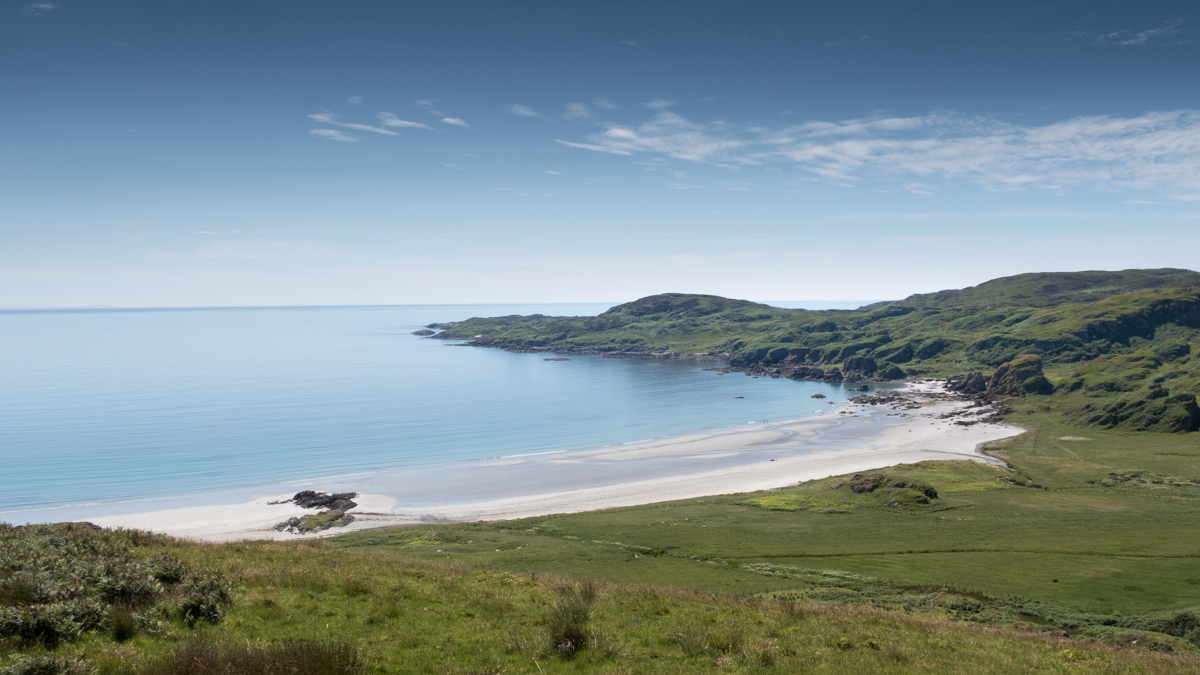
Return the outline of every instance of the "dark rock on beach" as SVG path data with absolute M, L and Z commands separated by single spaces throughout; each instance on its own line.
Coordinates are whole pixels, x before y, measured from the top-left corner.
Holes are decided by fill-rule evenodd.
M 333 494 L 308 490 L 297 493 L 293 498 L 293 503 L 307 509 L 322 508 L 340 511 L 344 511 L 354 508 L 358 504 L 350 500 L 358 496 L 356 492 L 338 493 Z

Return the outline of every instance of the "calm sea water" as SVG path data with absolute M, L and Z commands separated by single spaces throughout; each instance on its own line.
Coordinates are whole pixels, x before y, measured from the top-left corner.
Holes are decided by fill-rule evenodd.
M 426 323 L 510 314 L 597 314 L 606 305 L 379 306 L 375 307 L 58 311 L 2 311 L 0 324 L 0 511 L 55 505 L 106 502 L 194 493 L 309 477 L 611 445 L 757 421 L 808 416 L 824 404 L 809 398 L 819 391 L 836 403 L 846 398 L 840 386 L 724 375 L 701 370 L 716 363 L 572 356 L 569 362 L 547 362 L 544 355 L 455 346 L 409 335 Z

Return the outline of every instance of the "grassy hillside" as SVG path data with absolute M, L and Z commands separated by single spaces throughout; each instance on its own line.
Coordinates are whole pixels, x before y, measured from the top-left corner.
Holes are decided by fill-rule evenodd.
M 521 351 L 553 351 L 609 354 L 712 355 L 757 375 L 841 381 L 897 380 L 905 377 L 966 375 L 979 371 L 986 382 L 998 370 L 1024 356 L 1037 356 L 1036 371 L 1021 381 L 988 388 L 992 394 L 1019 395 L 1050 392 L 1073 404 L 1075 418 L 1086 425 L 1178 432 L 1200 428 L 1200 411 L 1194 399 L 1200 388 L 1200 362 L 1194 357 L 1200 346 L 1200 273 L 1184 270 L 1128 270 L 1120 272 L 1092 272 L 1028 274 L 994 280 L 971 288 L 927 294 L 846 311 L 791 310 L 713 296 L 665 294 L 619 305 L 596 317 L 516 316 L 472 319 L 453 326 L 437 337 L 473 340 L 475 344 Z
M 716 593 L 786 595 L 812 602 L 860 603 L 996 625 L 1030 625 L 1103 639 L 1151 630 L 1200 643 L 1200 618 L 1195 628 L 1168 630 L 1165 625 L 1179 615 L 1200 615 L 1200 444 L 1193 435 L 1144 435 L 1115 431 L 1087 431 L 1065 425 L 1050 398 L 1038 397 L 1025 402 L 1017 414 L 1032 432 L 1001 445 L 997 451 L 1014 469 L 960 462 L 934 462 L 893 468 L 867 475 L 834 477 L 779 490 L 500 523 L 416 528 L 353 534 L 335 539 L 336 544 L 383 555 L 396 554 L 510 571 L 563 572 L 622 583 L 679 584 Z
M 482 570 L 452 563 L 358 554 L 320 542 L 201 545 L 139 534 L 48 525 L 9 530 L 5 564 L 4 589 L 23 588 L 20 597 L 6 591 L 1 608 L 0 669 L 6 673 L 220 674 L 358 675 L 366 673 L 673 673 L 712 670 L 764 673 L 810 671 L 837 673 L 1004 673 L 1023 672 L 1174 673 L 1195 670 L 1200 662 L 1191 654 L 1170 654 L 1145 647 L 1168 644 L 1145 636 L 1140 646 L 1073 641 L 1031 630 L 1004 630 L 860 605 L 834 605 L 619 584 L 581 582 L 545 575 Z M 212 616 L 188 619 L 179 596 L 165 589 L 134 599 L 106 595 L 112 574 L 154 586 L 153 561 L 168 560 L 187 570 L 198 570 L 225 590 Z M 66 622 L 53 593 L 65 590 L 29 568 L 35 559 L 61 572 L 75 568 L 88 583 L 70 592 L 94 595 L 95 615 L 87 626 Z M 25 635 L 9 632 L 14 615 L 40 614 L 40 626 Z M 39 642 L 38 633 L 58 621 L 71 625 L 55 645 Z

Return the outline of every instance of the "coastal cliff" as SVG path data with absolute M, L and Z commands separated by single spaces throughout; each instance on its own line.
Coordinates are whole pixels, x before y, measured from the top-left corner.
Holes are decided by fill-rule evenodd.
M 708 295 L 666 293 L 619 305 L 595 317 L 513 316 L 471 319 L 445 326 L 435 338 L 467 340 L 473 345 L 522 352 L 593 354 L 610 357 L 698 358 L 724 360 L 730 370 L 761 376 L 835 382 L 887 382 L 919 377 L 951 377 L 957 382 L 973 381 L 964 394 L 1013 397 L 1046 396 L 1079 402 L 1074 408 L 1096 411 L 1101 402 L 1088 400 L 1122 395 L 1139 400 L 1171 399 L 1171 411 L 1158 410 L 1167 403 L 1154 403 L 1151 417 L 1134 415 L 1133 428 L 1161 428 L 1161 417 L 1173 420 L 1165 430 L 1188 431 L 1200 429 L 1200 414 L 1191 415 L 1200 386 L 1200 364 L 1192 356 L 1200 345 L 1200 273 L 1179 268 L 1112 272 L 1032 273 L 993 280 L 973 287 L 922 294 L 848 310 L 789 309 Z M 1130 424 L 1129 418 L 1105 409 L 1089 415 L 1092 424 Z M 1122 407 L 1126 411 L 1146 407 L 1132 404 Z

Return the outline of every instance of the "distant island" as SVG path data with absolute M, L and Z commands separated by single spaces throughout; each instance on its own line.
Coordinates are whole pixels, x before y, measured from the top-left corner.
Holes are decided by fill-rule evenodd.
M 973 287 L 919 295 L 851 310 L 794 310 L 708 295 L 670 293 L 651 296 L 616 306 L 596 317 L 508 316 L 430 325 L 442 330 L 435 338 L 470 340 L 472 345 L 516 351 L 678 358 L 712 357 L 727 362 L 730 368 L 761 376 L 836 382 L 882 382 L 924 377 L 950 378 L 950 388 L 968 396 L 1043 397 L 1075 422 L 1086 426 L 1172 432 L 1200 430 L 1200 409 L 1197 405 L 1200 369 L 1192 353 L 1200 344 L 1200 273 L 1180 268 L 1108 272 L 1032 273 L 996 279 Z

